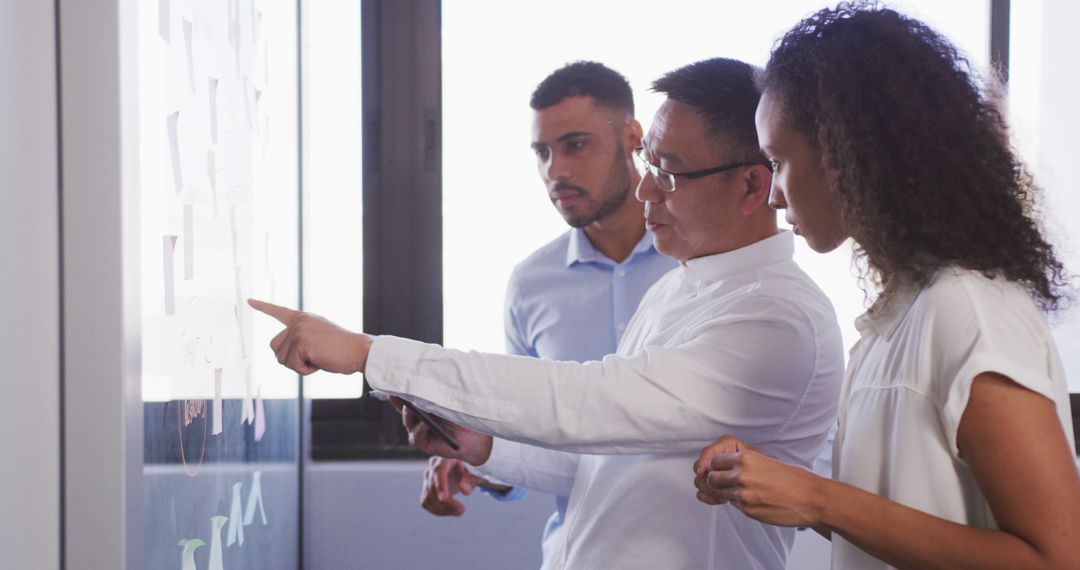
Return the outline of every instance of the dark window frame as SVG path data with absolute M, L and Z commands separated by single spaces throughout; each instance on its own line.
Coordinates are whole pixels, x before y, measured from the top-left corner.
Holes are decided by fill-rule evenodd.
M 443 327 L 442 296 L 441 23 L 440 0 L 362 0 L 361 5 L 361 52 L 363 139 L 363 330 L 372 334 L 393 335 L 441 344 Z M 410 448 L 398 414 L 387 404 L 367 398 L 311 400 L 311 459 L 318 460 L 417 458 L 425 456 Z

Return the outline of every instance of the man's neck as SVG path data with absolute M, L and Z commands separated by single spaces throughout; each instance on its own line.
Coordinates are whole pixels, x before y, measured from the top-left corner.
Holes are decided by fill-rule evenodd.
M 605 217 L 583 228 L 586 235 L 593 246 L 604 255 L 617 263 L 621 263 L 628 258 L 642 238 L 645 232 L 643 204 L 630 197 L 619 209 Z

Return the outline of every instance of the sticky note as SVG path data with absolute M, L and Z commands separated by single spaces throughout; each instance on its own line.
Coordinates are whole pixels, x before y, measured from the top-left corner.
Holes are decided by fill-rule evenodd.
M 249 525 L 253 522 L 255 513 L 257 507 L 260 514 L 261 521 L 263 526 L 268 524 L 262 497 L 261 480 L 262 471 L 255 471 L 253 474 L 253 480 L 244 515 L 244 526 Z
M 244 532 L 242 520 L 242 506 L 241 502 L 242 482 L 238 482 L 233 485 L 232 501 L 228 519 L 229 523 L 227 546 L 231 546 L 238 542 L 242 546 L 244 542 Z
M 174 257 L 175 245 L 178 237 L 174 235 L 165 235 L 163 238 L 163 261 L 164 305 L 165 315 L 171 315 L 175 314 L 175 290 Z
M 213 422 L 212 435 L 217 435 L 222 433 L 223 429 L 223 420 L 222 415 L 223 411 L 222 392 L 222 374 L 223 370 L 217 367 L 214 371 L 214 389 L 213 412 Z
M 224 570 L 223 565 L 223 553 L 221 533 L 224 525 L 228 518 L 223 516 L 215 516 L 211 518 L 212 532 L 209 562 L 209 570 Z
M 176 111 L 167 116 L 167 127 L 171 157 L 171 162 L 173 173 L 174 191 L 178 196 L 183 188 L 182 172 L 181 168 L 179 142 L 178 135 L 178 120 L 180 112 Z
M 185 44 L 187 69 L 189 81 L 189 85 L 192 92 L 196 90 L 194 75 L 193 46 L 192 45 L 192 23 L 185 19 L 182 21 Z
M 158 4 L 159 14 L 159 34 L 167 44 L 170 43 L 170 0 L 159 0 Z
M 255 409 L 255 432 L 254 436 L 256 442 L 261 441 L 266 431 L 266 421 L 264 404 L 261 395 L 261 388 L 256 392 Z
M 182 546 L 181 561 L 181 570 L 197 570 L 194 557 L 195 551 L 200 547 L 204 546 L 205 542 L 197 538 L 188 540 L 186 539 L 179 541 L 179 546 Z
M 217 92 L 219 81 L 217 78 L 210 77 L 209 80 L 209 87 L 208 91 L 210 120 L 210 143 L 217 143 L 218 139 L 218 123 L 217 100 Z

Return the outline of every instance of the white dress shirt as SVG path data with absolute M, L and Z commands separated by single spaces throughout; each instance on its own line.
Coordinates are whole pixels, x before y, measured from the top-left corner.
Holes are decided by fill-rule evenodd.
M 451 350 L 394 337 L 376 338 L 367 361 L 367 382 L 374 388 L 409 399 L 428 411 L 499 438 L 484 469 L 504 481 L 554 493 L 570 492 L 562 568 L 783 569 L 795 530 L 758 523 L 728 506 L 711 507 L 696 501 L 691 465 L 702 448 L 721 434 L 733 434 L 784 461 L 810 468 L 834 419 L 843 367 L 841 338 L 832 307 L 826 297 L 793 261 L 793 235 L 784 232 L 734 251 L 691 260 L 664 276 L 646 295 L 628 327 L 616 355 L 583 364 Z M 578 458 L 556 450 L 590 454 Z M 513 441 L 549 448 L 537 450 Z
M 861 338 L 853 348 L 841 400 L 839 430 L 834 444 L 834 478 L 949 521 L 981 528 L 997 529 L 992 512 L 970 468 L 959 454 L 956 436 L 974 378 L 984 372 L 996 372 L 1053 401 L 1071 451 L 1073 444 L 1072 422 L 1064 370 L 1044 318 L 1024 288 L 1003 278 L 989 279 L 977 272 L 950 268 L 941 270 L 923 289 L 902 288 L 887 305 L 856 320 Z M 862 551 L 835 532 L 832 539 L 833 569 L 885 570 L 892 567 Z

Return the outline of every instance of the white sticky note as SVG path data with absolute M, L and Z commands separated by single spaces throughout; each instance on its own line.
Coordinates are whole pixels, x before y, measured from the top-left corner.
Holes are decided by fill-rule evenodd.
M 164 310 L 166 315 L 171 315 L 175 314 L 175 288 L 174 257 L 175 245 L 178 237 L 174 235 L 165 235 L 163 238 L 163 260 Z
M 222 529 L 228 518 L 223 516 L 215 516 L 211 518 L 212 528 L 211 547 L 209 561 L 209 570 L 224 570 L 223 564 Z
M 192 39 L 192 23 L 185 19 L 182 20 L 185 44 L 187 69 L 190 88 L 193 94 L 196 90 L 194 74 L 194 65 Z
M 223 429 L 223 420 L 222 416 L 223 412 L 222 391 L 222 374 L 223 370 L 217 367 L 214 371 L 214 389 L 213 412 L 213 420 L 212 435 L 218 435 L 222 433 Z
M 210 143 L 217 143 L 218 139 L 218 123 L 217 100 L 217 92 L 219 81 L 217 78 L 210 77 L 209 82 L 209 87 L 208 91 L 209 101 L 210 125 Z
M 254 424 L 255 414 L 254 405 L 254 401 L 250 394 L 250 368 L 245 368 L 245 394 L 242 401 L 241 424 Z
M 239 541 L 241 547 L 244 542 L 244 532 L 242 520 L 243 514 L 241 499 L 242 486 L 242 482 L 238 482 L 233 485 L 232 501 L 228 519 L 229 525 L 227 546 L 231 546 Z
M 266 431 L 266 424 L 265 409 L 263 401 L 261 397 L 261 387 L 256 393 L 255 406 L 255 431 L 254 435 L 256 443 L 257 442 L 261 441 Z
M 184 254 L 185 263 L 184 280 L 191 280 L 194 276 L 194 221 L 193 204 L 185 204 L 183 208 Z
M 180 112 L 176 111 L 167 116 L 167 126 L 171 158 L 171 163 L 173 172 L 174 190 L 177 195 L 181 193 L 183 186 L 178 133 L 178 120 Z
M 170 43 L 170 0 L 159 0 L 158 4 L 159 14 L 159 34 L 167 44 Z
M 249 525 L 253 522 L 256 509 L 257 507 L 260 514 L 262 525 L 266 526 L 268 522 L 263 502 L 261 490 L 261 471 L 255 471 L 253 474 L 253 480 L 244 515 L 244 526 Z

